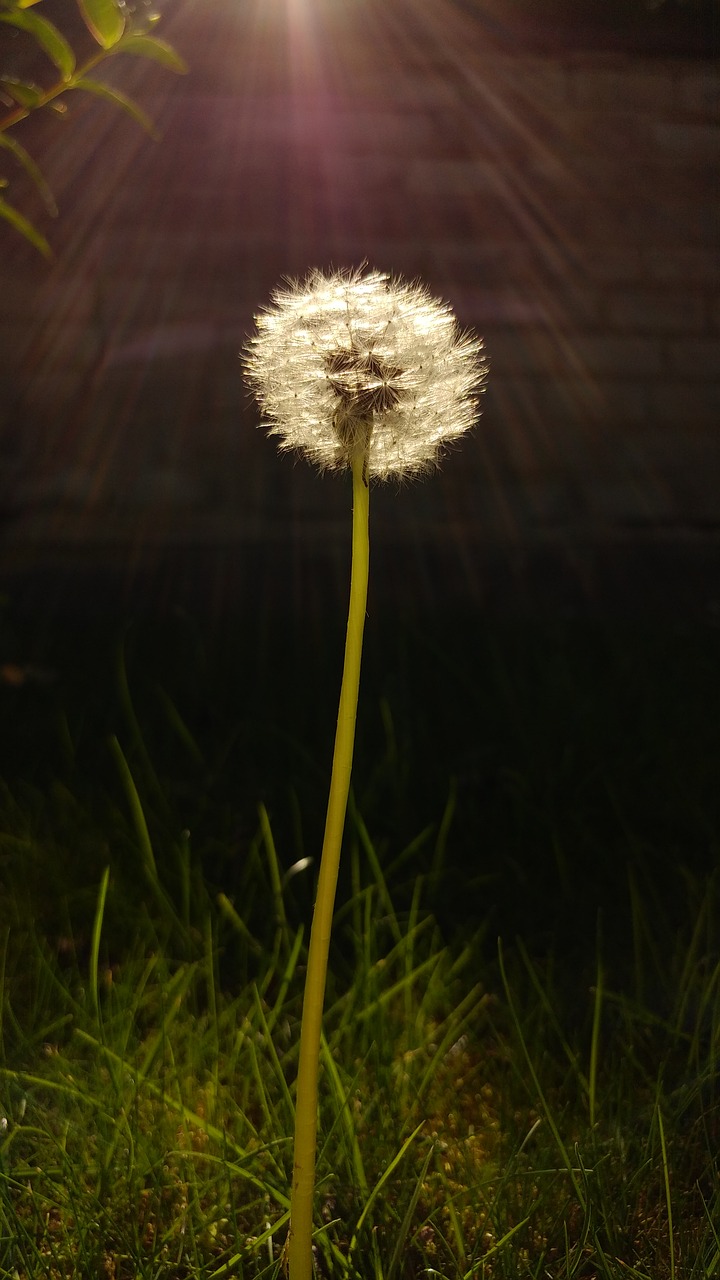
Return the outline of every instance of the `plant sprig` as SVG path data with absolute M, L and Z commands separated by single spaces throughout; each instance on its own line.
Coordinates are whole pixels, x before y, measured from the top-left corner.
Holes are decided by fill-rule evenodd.
M 158 136 L 152 121 L 140 106 L 120 91 L 92 77 L 91 72 L 110 57 L 123 53 L 148 58 L 177 73 L 187 72 L 186 63 L 168 43 L 151 34 L 150 25 L 138 25 L 129 21 L 119 0 L 77 0 L 79 12 L 98 49 L 80 63 L 72 46 L 55 24 L 30 9 L 43 0 L 0 0 L 0 21 L 28 34 L 53 65 L 59 77 L 45 89 L 29 80 L 0 73 L 0 102 L 7 106 L 6 114 L 0 117 L 0 148 L 10 153 L 35 185 L 50 216 L 57 216 L 57 204 L 40 168 L 28 152 L 9 132 L 30 115 L 48 105 L 61 110 L 60 97 L 74 90 L 82 90 L 107 99 L 126 112 L 154 138 Z M 15 205 L 0 195 L 0 216 L 47 258 L 53 255 L 48 239 Z M 0 190 L 8 188 L 9 180 L 0 176 Z

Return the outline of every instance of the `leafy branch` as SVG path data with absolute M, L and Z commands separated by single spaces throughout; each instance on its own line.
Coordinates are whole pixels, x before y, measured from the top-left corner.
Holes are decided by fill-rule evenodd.
M 6 114 L 0 117 L 0 149 L 8 152 L 21 167 L 37 189 L 48 212 L 55 217 L 57 208 L 53 195 L 39 167 L 27 150 L 9 132 L 32 113 L 48 106 L 63 111 L 62 96 L 77 90 L 89 92 L 108 100 L 125 111 L 153 137 L 157 136 L 153 123 L 142 108 L 119 90 L 94 78 L 91 74 L 102 62 L 121 53 L 148 58 L 177 73 L 184 73 L 187 69 L 184 62 L 170 45 L 151 33 L 152 20 L 140 25 L 127 17 L 125 7 L 117 0 L 76 0 L 80 15 L 97 48 L 79 64 L 72 46 L 56 25 L 34 10 L 43 0 L 0 0 L 0 21 L 28 34 L 60 75 L 54 83 L 45 88 L 31 81 L 0 72 L 0 110 L 5 106 Z M 1 194 L 10 183 L 0 175 L 0 216 L 47 257 L 52 256 L 49 242 L 28 218 Z

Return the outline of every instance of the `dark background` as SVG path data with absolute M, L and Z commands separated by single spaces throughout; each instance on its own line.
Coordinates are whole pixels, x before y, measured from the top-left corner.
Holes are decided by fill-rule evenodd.
M 60 210 L 50 221 L 28 182 L 4 156 L 12 198 L 50 237 L 56 257 L 49 265 L 4 224 L 0 229 L 0 504 L 3 514 L 2 579 L 17 607 L 191 607 L 217 619 L 241 599 L 249 612 L 344 609 L 349 511 L 348 486 L 283 457 L 256 429 L 258 414 L 243 385 L 238 355 L 256 312 L 281 278 L 318 266 L 370 265 L 422 279 L 486 339 L 491 371 L 479 427 L 433 479 L 401 489 L 373 490 L 373 591 L 408 608 L 561 609 L 704 616 L 717 605 L 720 268 L 718 217 L 720 142 L 716 4 L 551 4 L 538 6 L 395 0 L 225 0 L 209 5 L 166 3 L 159 30 L 189 62 L 182 79 L 148 61 L 120 56 L 99 73 L 135 98 L 157 122 L 161 140 L 155 144 L 124 114 L 88 95 L 70 96 L 65 117 L 45 111 L 15 131 L 46 173 Z M 23 33 L 2 29 L 3 59 L 44 79 L 49 71 Z M 49 0 L 44 9 L 79 44 L 83 33 L 69 0 Z
M 136 97 L 160 127 L 157 144 L 106 103 L 77 96 L 64 118 L 47 113 L 17 130 L 52 184 L 60 210 L 53 222 L 15 170 L 10 193 L 51 238 L 56 257 L 49 265 L 7 227 L 0 227 L 0 408 L 2 765 L 13 794 L 31 798 L 38 873 L 50 922 L 74 891 L 91 915 L 108 855 L 129 904 L 142 889 L 126 808 L 106 740 L 117 733 L 129 757 L 169 879 L 178 830 L 187 827 L 208 884 L 237 890 L 260 799 L 268 806 L 283 867 L 316 850 L 324 809 L 348 592 L 350 501 L 348 477 L 319 477 L 302 461 L 278 456 L 243 385 L 238 354 L 258 310 L 283 275 L 362 262 L 423 280 L 485 338 L 491 369 L 480 422 L 434 477 L 404 486 L 371 490 L 372 562 L 354 796 L 392 883 L 410 898 L 418 868 L 429 874 L 434 907 L 448 932 L 485 926 L 491 951 L 498 932 L 557 936 L 592 965 L 599 916 L 616 958 L 632 946 L 631 883 L 639 886 L 656 927 L 671 929 L 687 910 L 686 892 L 717 863 L 720 404 L 718 203 L 720 71 L 713 55 L 717 5 L 543 5 L 454 3 L 450 0 L 176 0 L 165 5 L 161 30 L 190 64 L 184 79 L 142 60 L 117 59 L 101 75 Z M 1 30 L 2 50 L 46 76 L 29 45 Z M 444 863 L 435 844 L 449 798 L 455 804 Z M 46 9 L 70 33 L 72 6 L 53 0 Z M 293 884 L 305 919 L 312 873 Z M 196 739 L 197 756 L 178 731 L 177 715 Z

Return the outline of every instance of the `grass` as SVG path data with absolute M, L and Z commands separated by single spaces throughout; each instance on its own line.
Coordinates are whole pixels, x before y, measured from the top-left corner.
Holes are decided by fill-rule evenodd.
M 480 629 L 446 618 L 433 626 L 399 628 L 392 653 L 369 638 L 353 797 L 342 871 L 324 1031 L 316 1233 L 317 1275 L 362 1280 L 563 1278 L 689 1280 L 720 1276 L 720 908 L 717 874 L 717 633 L 708 627 L 641 632 L 583 624 Z M 280 1276 L 288 1212 L 294 1077 L 315 848 L 321 827 L 337 673 L 321 649 L 284 632 L 258 652 L 243 644 L 240 628 L 210 640 L 187 622 L 131 628 L 121 642 L 111 627 L 41 636 L 6 620 L 5 651 L 16 662 L 25 652 L 33 669 L 1 690 L 6 703 L 0 857 L 0 1274 L 15 1277 L 200 1278 Z

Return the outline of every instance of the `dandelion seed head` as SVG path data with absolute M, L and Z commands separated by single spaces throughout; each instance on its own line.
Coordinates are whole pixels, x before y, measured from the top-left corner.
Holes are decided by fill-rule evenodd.
M 437 464 L 445 446 L 469 430 L 478 416 L 478 394 L 483 390 L 486 371 L 481 340 L 461 331 L 449 305 L 433 298 L 423 285 L 406 283 L 379 271 L 324 272 L 313 270 L 304 281 L 291 281 L 274 292 L 271 305 L 256 317 L 256 332 L 242 353 L 246 375 L 263 413 L 263 425 L 280 440 L 280 448 L 304 452 L 321 470 L 347 468 L 358 449 L 366 455 L 365 474 L 382 479 L 417 474 Z

